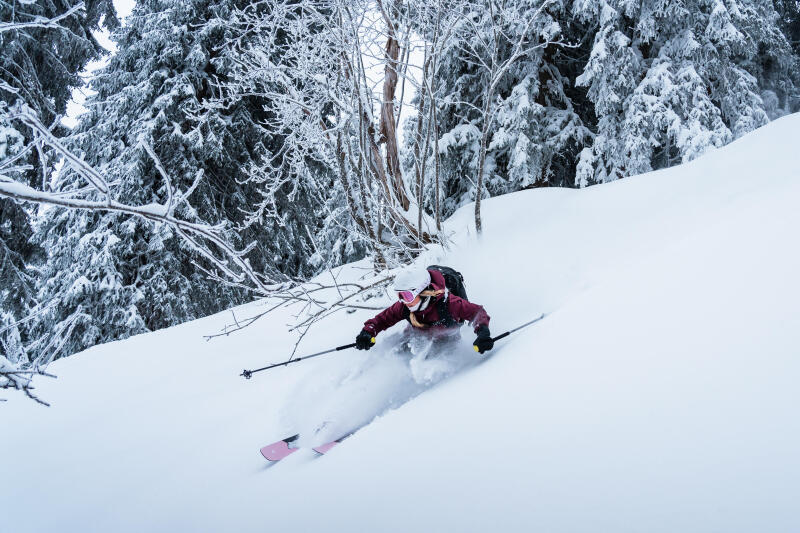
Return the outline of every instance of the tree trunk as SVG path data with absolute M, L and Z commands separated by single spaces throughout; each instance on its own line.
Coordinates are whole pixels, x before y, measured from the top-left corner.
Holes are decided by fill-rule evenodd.
M 483 179 L 485 163 L 487 147 L 487 138 L 491 121 L 490 113 L 491 109 L 491 99 L 494 91 L 490 89 L 485 102 L 483 111 L 484 120 L 481 137 L 481 142 L 479 154 L 479 160 L 476 190 L 475 211 L 475 216 L 476 230 L 478 234 L 482 234 L 481 202 L 483 183 Z
M 387 26 L 386 58 L 385 73 L 381 111 L 380 127 L 381 139 L 386 145 L 386 163 L 393 190 L 399 203 L 404 211 L 408 211 L 410 202 L 405 190 L 399 159 L 397 138 L 395 124 L 394 107 L 395 93 L 398 80 L 397 68 L 400 49 L 396 34 L 396 28 L 390 16 L 384 8 L 382 0 L 378 0 L 378 4 Z

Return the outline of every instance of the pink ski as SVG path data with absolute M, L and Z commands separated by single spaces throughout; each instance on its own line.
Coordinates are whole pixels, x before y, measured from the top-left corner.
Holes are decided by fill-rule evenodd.
M 279 461 L 301 449 L 292 445 L 299 437 L 299 435 L 295 435 L 263 447 L 260 451 L 263 456 L 268 460 L 272 462 Z M 312 450 L 321 455 L 325 454 L 342 441 L 352 435 L 351 433 L 329 442 L 312 448 Z
M 354 431 L 345 435 L 323 445 L 312 448 L 315 452 L 321 455 L 325 454 L 334 447 L 341 442 L 349 437 L 353 435 Z
M 316 453 L 323 455 L 325 454 L 339 443 L 341 439 L 339 440 L 335 440 L 325 444 L 312 448 Z
M 290 444 L 298 439 L 300 435 L 295 435 L 282 440 L 281 440 L 263 447 L 260 450 L 261 454 L 268 460 L 273 462 L 281 460 L 290 455 L 300 448 L 290 447 Z

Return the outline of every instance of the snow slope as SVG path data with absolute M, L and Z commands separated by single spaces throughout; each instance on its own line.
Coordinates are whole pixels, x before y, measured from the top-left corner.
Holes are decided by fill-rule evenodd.
M 238 334 L 208 342 L 202 338 L 232 321 L 229 313 L 94 348 L 51 366 L 58 380 L 39 380 L 37 392 L 54 406 L 46 409 L 15 395 L 0 407 L 0 530 L 9 532 L 206 531 L 519 531 L 577 532 L 800 531 L 800 248 L 799 115 L 788 116 L 690 164 L 583 190 L 539 189 L 485 201 L 483 237 L 475 237 L 470 205 L 447 221 L 455 243 L 449 250 L 433 250 L 419 261 L 450 264 L 464 273 L 470 298 L 487 307 L 495 335 L 548 311 L 548 318 L 499 342 L 491 357 L 480 363 L 465 327 L 462 344 L 435 360 L 406 359 L 389 348 L 404 326 L 382 334 L 371 352 L 344 351 L 242 379 L 241 370 L 283 360 L 296 339 L 285 330 L 297 310 L 285 309 Z M 258 454 L 258 447 L 324 421 L 330 431 L 377 416 L 373 422 L 323 458 L 304 450 L 271 467 Z M 351 342 L 370 312 L 333 315 L 304 338 L 300 352 L 308 353 Z M 234 309 L 238 319 L 262 311 L 269 301 Z M 342 268 L 341 280 L 363 277 L 363 264 Z

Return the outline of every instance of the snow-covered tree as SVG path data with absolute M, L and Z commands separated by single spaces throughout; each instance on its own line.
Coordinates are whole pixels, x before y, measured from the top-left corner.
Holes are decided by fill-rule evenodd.
M 20 319 L 35 301 L 35 281 L 28 267 L 41 252 L 31 241 L 33 231 L 30 221 L 31 214 L 23 205 L 8 199 L 0 199 L 0 270 L 4 274 L 0 278 L 0 313 L 7 312 Z M 20 164 L 15 162 L 24 157 L 25 136 L 9 122 L 0 109 L 0 172 L 10 173 L 11 168 Z M 5 105 L 0 101 L 0 107 Z
M 785 105 L 793 89 L 789 74 L 791 51 L 777 23 L 777 15 L 771 3 L 754 0 L 695 0 L 679 2 L 614 0 L 576 2 L 572 12 L 580 22 L 597 27 L 590 57 L 576 83 L 586 87 L 597 117 L 594 142 L 582 151 L 576 182 L 579 186 L 612 180 L 693 159 L 710 148 L 718 147 L 766 123 L 769 109 L 762 96 L 766 90 L 771 96 L 780 93 Z
M 795 55 L 795 59 L 800 59 L 800 3 L 796 0 L 774 0 L 775 9 L 778 15 L 778 25 L 789 42 Z M 794 76 L 800 76 L 800 72 L 795 69 Z
M 56 3 L 44 1 L 0 2 L 0 134 L 0 174 L 26 184 L 47 185 L 51 169 L 50 150 L 45 146 L 33 147 L 31 132 L 9 118 L 10 108 L 16 101 L 24 101 L 51 128 L 53 135 L 62 136 L 68 131 L 57 119 L 64 113 L 73 89 L 84 84 L 78 75 L 90 60 L 97 59 L 105 52 L 91 34 L 101 23 L 107 28 L 114 28 L 118 24 L 111 0 L 66 0 Z M 35 303 L 35 274 L 27 267 L 40 261 L 44 254 L 32 241 L 32 206 L 0 197 L 0 293 L 0 313 L 7 313 L 8 321 L 20 320 Z
M 401 32 L 406 25 L 403 2 L 323 0 L 272 2 L 266 10 L 257 5 L 241 11 L 237 17 L 241 35 L 255 35 L 251 42 L 232 42 L 239 65 L 238 72 L 227 86 L 226 101 L 235 101 L 243 94 L 259 94 L 267 99 L 265 130 L 281 136 L 283 143 L 266 164 L 254 169 L 253 180 L 260 182 L 265 200 L 258 207 L 259 216 L 280 219 L 288 213 L 273 198 L 287 188 L 294 196 L 312 198 L 322 210 L 321 224 L 316 227 L 315 256 L 353 257 L 368 250 L 379 264 L 408 259 L 422 245 L 431 240 L 434 228 L 419 228 L 412 209 L 408 183 L 400 166 L 396 126 L 398 109 L 395 101 L 399 78 L 403 69 L 400 50 Z M 383 72 L 382 82 L 375 79 L 378 69 Z
M 0 3 L 0 147 L 0 180 L 3 184 L 36 185 L 43 189 L 48 188 L 52 163 L 50 146 L 33 142 L 34 134 L 14 119 L 12 108 L 21 102 L 50 125 L 50 133 L 54 138 L 65 134 L 67 130 L 59 122 L 73 89 L 84 84 L 78 75 L 90 60 L 97 59 L 105 52 L 91 34 L 101 23 L 108 29 L 118 25 L 114 8 L 109 0 L 90 0 L 79 2 L 69 0 L 57 3 L 32 1 Z M 35 288 L 37 271 L 32 266 L 41 263 L 44 253 L 33 241 L 35 205 L 22 203 L 5 195 L 0 195 L 0 332 L 0 387 L 24 391 L 28 396 L 42 403 L 32 392 L 32 377 L 46 373 L 43 368 L 46 362 L 38 358 L 32 348 L 38 344 L 30 335 L 30 312 L 37 307 Z M 51 344 L 47 349 L 55 354 L 61 347 Z
M 250 267 L 285 278 L 301 262 L 291 255 L 282 260 L 275 245 L 277 238 L 258 224 L 239 236 L 233 232 L 233 226 L 244 221 L 253 189 L 244 184 L 247 166 L 267 150 L 257 124 L 261 117 L 261 105 L 256 99 L 244 100 L 226 109 L 205 109 L 203 103 L 215 96 L 216 86 L 226 75 L 226 64 L 218 51 L 230 35 L 227 25 L 233 2 L 205 0 L 191 1 L 155 0 L 138 2 L 125 26 L 113 35 L 120 50 L 90 84 L 97 94 L 87 101 L 88 111 L 69 140 L 69 147 L 114 185 L 114 200 L 137 206 L 165 204 L 176 189 L 191 191 L 190 201 L 176 203 L 173 213 L 188 221 L 228 224 L 227 238 L 233 242 L 252 238 Z M 40 302 L 57 301 L 38 316 L 33 329 L 37 336 L 66 321 L 75 320 L 74 334 L 64 350 L 65 355 L 93 345 L 176 324 L 229 307 L 250 297 L 246 291 L 207 276 L 218 270 L 177 227 L 165 224 L 155 226 L 143 217 L 130 217 L 127 213 L 53 209 L 48 211 L 37 228 L 36 242 L 49 251 L 49 259 L 42 272 L 39 294 Z M 69 166 L 56 183 L 60 190 L 79 190 L 85 183 L 85 174 Z
M 549 185 L 588 185 L 691 160 L 710 148 L 722 145 L 780 115 L 797 109 L 797 56 L 786 37 L 796 19 L 796 4 L 762 2 L 755 0 L 695 0 L 675 2 L 656 0 L 580 0 L 572 2 L 503 2 L 494 11 L 492 3 L 461 3 L 463 36 L 452 41 L 442 54 L 438 122 L 445 214 L 476 198 L 484 124 L 488 124 L 483 194 L 500 194 L 526 187 Z M 499 65 L 512 56 L 514 38 L 525 23 L 540 40 L 551 27 L 562 43 L 541 47 L 509 66 L 488 105 L 485 97 L 492 86 L 490 73 L 494 49 Z M 516 26 L 502 24 L 504 10 L 516 10 Z M 497 110 L 493 116 L 482 110 Z
M 570 73 L 571 55 L 579 44 L 570 40 L 570 21 L 563 18 L 566 8 L 563 2 L 484 2 L 447 3 L 450 12 L 458 15 L 452 38 L 446 40 L 436 74 L 438 130 L 436 141 L 441 162 L 443 209 L 445 217 L 466 202 L 477 200 L 479 196 L 501 194 L 541 184 L 564 185 L 574 174 L 574 162 L 568 155 L 569 147 L 579 144 L 590 134 L 576 108 Z

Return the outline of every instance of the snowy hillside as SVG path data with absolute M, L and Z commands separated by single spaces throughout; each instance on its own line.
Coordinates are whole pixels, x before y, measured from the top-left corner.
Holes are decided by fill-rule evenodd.
M 800 531 L 800 184 L 799 115 L 784 118 L 688 165 L 582 190 L 536 189 L 490 200 L 484 203 L 484 235 L 475 238 L 470 205 L 446 222 L 456 244 L 447 251 L 433 250 L 419 262 L 452 265 L 464 274 L 470 299 L 487 308 L 495 336 L 547 311 L 544 320 L 499 342 L 484 362 L 469 346 L 474 336 L 465 328 L 459 349 L 425 361 L 392 353 L 391 342 L 405 326 L 383 333 L 371 352 L 344 351 L 241 379 L 241 370 L 284 360 L 297 338 L 285 331 L 296 310 L 286 309 L 235 335 L 207 342 L 203 339 L 233 320 L 228 313 L 91 349 L 50 366 L 58 380 L 39 379 L 37 393 L 53 405 L 45 408 L 14 394 L 0 406 L 0 530 L 5 532 L 274 531 L 546 531 L 551 532 Z M 322 458 L 305 449 L 270 467 L 258 453 L 261 446 L 326 421 L 332 432 L 379 415 L 374 421 Z M 352 342 L 370 311 L 333 315 L 304 338 L 299 352 L 308 353 Z M 271 304 L 261 302 L 235 309 L 238 318 L 254 315 Z M 364 264 L 341 268 L 341 281 L 364 276 Z

